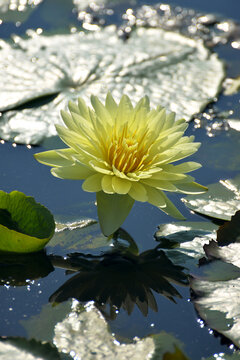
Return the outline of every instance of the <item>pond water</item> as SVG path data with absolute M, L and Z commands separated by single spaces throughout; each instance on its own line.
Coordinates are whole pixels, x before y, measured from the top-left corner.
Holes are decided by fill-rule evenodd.
M 72 221 L 85 218 L 98 219 L 95 204 L 95 195 L 81 191 L 81 182 L 68 180 L 64 181 L 51 176 L 48 168 L 39 164 L 34 158 L 32 154 L 55 147 L 55 142 L 37 146 L 29 146 L 4 141 L 0 144 L 1 160 L 1 189 L 7 192 L 18 190 L 32 196 L 52 212 L 57 220 Z M 90 249 L 76 245 L 72 247 L 56 246 L 47 245 L 44 259 L 36 258 L 36 268 L 31 266 L 21 272 L 18 267 L 11 274 L 4 267 L 1 281 L 0 336 L 36 337 L 41 341 L 44 337 L 44 331 L 36 329 L 36 325 L 41 327 L 41 320 L 36 320 L 52 294 L 72 276 L 59 266 L 52 267 L 50 254 L 64 256 L 71 252 L 91 252 L 96 255 L 101 253 L 102 248 Z M 192 303 L 188 286 L 174 285 L 183 298 L 177 298 L 175 303 L 160 294 L 154 293 L 158 309 L 157 312 L 150 309 L 145 317 L 136 305 L 131 314 L 121 308 L 114 318 L 108 320 L 112 331 L 119 340 L 132 339 L 136 336 L 140 338 L 163 330 L 172 333 L 185 344 L 184 349 L 190 359 L 196 360 L 222 352 L 232 354 L 231 342 L 224 345 L 225 341 L 220 335 L 214 335 L 212 331 L 200 321 Z M 190 122 L 187 135 L 195 134 L 196 141 L 201 141 L 202 145 L 200 149 L 195 155 L 191 156 L 191 160 L 200 162 L 203 166 L 193 174 L 198 182 L 206 185 L 236 176 L 239 172 L 240 164 L 239 152 L 240 142 L 239 132 L 228 128 L 225 118 L 239 118 L 240 99 L 239 93 L 228 97 L 220 94 L 214 103 L 209 105 L 205 112 L 196 117 L 198 120 Z M 81 28 L 81 21 L 77 19 L 77 13 L 72 11 L 72 1 L 44 0 L 31 12 L 27 18 L 17 23 L 17 13 L 13 22 L 4 20 L 0 26 L 0 37 L 7 40 L 13 33 L 23 36 L 27 30 L 40 28 L 52 32 L 57 31 L 66 32 L 71 27 Z M 153 249 L 157 246 L 154 235 L 159 225 L 174 221 L 152 205 L 144 203 L 136 203 L 122 227 L 136 242 L 140 252 Z M 201 1 L 177 0 L 168 2 L 171 6 L 187 7 L 203 13 L 217 14 L 224 19 L 240 20 L 240 2 L 236 0 Z M 240 49 L 234 49 L 229 41 L 225 44 L 220 44 L 212 48 L 226 63 L 226 77 L 235 77 L 239 75 L 240 63 Z M 212 221 L 191 212 L 180 200 L 180 196 L 169 195 L 188 221 Z M 121 15 L 126 8 L 126 2 L 113 5 L 114 13 L 110 16 L 104 15 L 105 22 L 121 25 Z M 141 1 L 131 2 L 131 7 L 135 9 L 145 4 L 156 5 L 158 1 Z M 99 237 L 100 231 L 96 226 L 93 231 Z M 89 233 L 83 236 L 94 237 L 89 226 Z M 19 281 L 12 281 L 19 271 Z

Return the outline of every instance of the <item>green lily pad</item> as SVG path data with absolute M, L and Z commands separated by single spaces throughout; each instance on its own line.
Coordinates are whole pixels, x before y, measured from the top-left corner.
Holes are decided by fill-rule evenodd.
M 28 340 L 24 338 L 5 338 L 0 340 L 0 356 L 2 360 L 56 360 L 73 359 L 70 357 L 61 357 L 56 348 L 52 345 L 48 343 L 42 343 L 35 340 L 34 339 Z
M 189 121 L 194 114 L 200 112 L 219 92 L 224 74 L 223 65 L 217 56 L 204 47 L 201 41 L 190 39 L 179 34 L 158 29 L 137 28 L 125 42 L 118 38 L 115 26 L 110 26 L 94 32 L 47 36 L 34 34 L 32 38 L 24 39 L 16 38 L 17 45 L 2 41 L 0 53 L 0 66 L 4 68 L 0 75 L 1 86 L 0 93 L 0 111 L 7 111 L 1 116 L 0 135 L 3 139 L 23 143 L 39 144 L 46 138 L 56 135 L 55 124 L 60 122 L 59 109 L 66 109 L 69 100 L 75 101 L 80 95 L 88 103 L 91 94 L 97 95 L 102 101 L 105 97 L 107 92 L 111 91 L 116 100 L 119 100 L 124 92 L 136 102 L 146 94 L 150 97 L 152 106 L 161 105 L 172 111 L 176 112 L 178 118 L 184 118 Z M 56 95 L 55 99 L 36 108 L 23 105 L 47 95 Z M 19 105 L 27 106 L 24 110 L 13 110 Z
M 177 348 L 183 359 L 187 359 L 182 350 L 182 344 L 171 335 L 164 332 L 156 335 L 147 337 L 143 339 L 136 339 L 132 344 L 120 344 L 108 330 L 108 325 L 99 312 L 94 306 L 89 303 L 84 309 L 79 307 L 78 302 L 74 300 L 72 311 L 63 321 L 56 324 L 55 329 L 54 343 L 59 351 L 64 351 L 67 353 L 73 352 L 80 358 L 87 359 L 92 359 L 92 353 L 94 350 L 94 359 L 98 360 L 106 358 L 119 360 L 126 359 L 141 360 L 149 359 L 160 360 L 167 359 L 164 354 L 168 353 L 173 356 L 168 359 L 178 359 L 178 357 L 174 357 Z
M 25 21 L 33 10 L 42 0 L 36 0 L 32 1 L 26 0 L 27 1 L 15 0 L 0 0 L 0 19 L 4 21 L 11 22 L 17 22 L 17 21 L 21 22 Z
M 127 4 L 126 0 L 95 0 L 94 3 L 93 9 L 96 8 L 94 9 L 101 7 L 110 6 L 115 4 L 119 4 L 121 2 L 126 2 L 126 4 Z M 77 7 L 78 11 L 81 11 L 87 9 L 92 3 L 92 1 L 90 0 L 73 0 L 74 5 Z M 129 4 L 128 5 L 129 7 Z
M 34 198 L 27 196 L 19 191 L 14 191 L 9 194 L 2 191 L 0 191 L 0 251 L 20 253 L 26 253 L 38 251 L 44 248 L 44 247 L 54 234 L 55 226 L 53 217 L 49 210 L 40 204 L 35 202 Z
M 203 246 L 209 243 L 211 240 L 216 238 L 216 232 L 217 226 L 209 222 L 176 222 L 178 223 L 163 224 L 159 226 L 159 230 L 155 233 L 155 237 L 159 244 L 158 248 L 164 251 L 168 257 L 175 265 L 179 265 L 188 268 L 190 272 L 194 271 L 198 265 L 199 260 L 205 255 L 204 251 Z
M 122 359 L 145 360 L 149 359 L 156 360 L 189 360 L 184 353 L 182 343 L 172 335 L 162 331 L 161 333 L 149 336 L 142 339 L 134 339 L 132 343 L 119 343 L 110 331 L 107 323 L 104 319 L 99 311 L 90 302 L 83 306 L 76 300 L 68 301 L 53 307 L 48 304 L 43 307 L 43 311 L 38 315 L 22 322 L 26 328 L 39 341 L 47 341 L 54 344 L 58 350 L 62 358 L 62 351 L 68 356 L 74 354 L 75 358 L 80 358 L 85 360 L 96 359 L 96 360 L 109 359 L 124 360 Z M 50 328 L 51 332 L 47 331 L 48 337 L 45 330 Z M 58 309 L 60 306 L 60 313 Z
M 191 288 L 195 294 L 193 301 L 195 307 L 200 317 L 204 320 L 206 324 L 231 340 L 236 346 L 240 347 L 240 316 L 239 312 L 240 302 L 240 262 L 239 258 L 240 244 L 239 238 L 240 226 L 238 219 L 239 213 L 237 213 L 226 227 L 221 227 L 218 231 L 217 242 L 212 241 L 209 245 L 205 246 L 205 251 L 208 261 L 200 267 L 204 273 L 201 276 L 194 275 L 190 283 Z M 223 237 L 228 237 L 228 233 L 232 242 L 225 246 L 219 246 L 218 243 L 224 243 Z
M 225 88 L 224 95 L 232 95 L 238 93 L 240 90 L 240 76 L 236 77 L 238 78 L 230 79 L 226 79 L 225 84 Z
M 68 250 L 75 251 L 91 250 L 107 247 L 109 246 L 109 242 L 107 238 L 103 235 L 100 229 L 99 225 L 96 220 L 90 219 L 84 219 L 78 221 L 63 223 L 56 223 L 56 229 L 55 233 L 48 246 L 53 248 L 57 246 L 61 246 L 64 250 L 64 251 Z
M 208 185 L 208 192 L 199 196 L 198 195 L 194 196 L 189 195 L 182 199 L 186 206 L 192 210 L 196 212 L 210 217 L 219 219 L 224 220 L 230 220 L 232 215 L 234 215 L 240 208 L 240 175 L 239 175 L 233 179 L 221 180 L 220 179 L 219 183 L 213 184 Z

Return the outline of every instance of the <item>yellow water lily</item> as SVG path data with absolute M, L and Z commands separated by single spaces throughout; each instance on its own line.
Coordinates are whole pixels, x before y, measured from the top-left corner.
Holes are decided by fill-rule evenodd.
M 135 200 L 142 202 L 149 202 L 168 214 L 179 219 L 184 218 L 163 191 L 177 192 L 190 194 L 206 192 L 206 188 L 194 182 L 194 178 L 186 173 L 198 169 L 201 165 L 195 162 L 186 162 L 175 165 L 171 164 L 185 158 L 196 152 L 201 143 L 194 143 L 194 136 L 183 136 L 188 125 L 184 119 L 175 121 L 175 116 L 173 112 L 167 114 L 164 108 L 159 106 L 155 109 L 150 109 L 148 96 L 143 97 L 134 108 L 128 96 L 123 95 L 118 105 L 108 92 L 104 106 L 96 96 L 91 97 L 92 108 L 88 107 L 80 97 L 77 104 L 69 102 L 69 112 L 62 111 L 61 115 L 66 126 L 56 125 L 58 134 L 68 148 L 53 150 L 35 154 L 36 159 L 44 164 L 52 167 L 51 172 L 54 176 L 65 179 L 85 180 L 82 185 L 83 190 L 97 193 L 98 216 L 103 232 L 108 235 L 118 228 L 126 218 Z

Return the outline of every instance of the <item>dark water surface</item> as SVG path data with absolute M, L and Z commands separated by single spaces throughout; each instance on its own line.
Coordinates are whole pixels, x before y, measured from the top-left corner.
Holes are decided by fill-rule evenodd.
M 91 208 L 91 217 L 96 218 L 97 214 L 94 205 L 95 196 L 82 191 L 80 181 L 63 181 L 50 175 L 49 168 L 41 165 L 34 160 L 33 153 L 42 151 L 43 147 L 36 147 L 28 148 L 22 145 L 14 145 L 10 143 L 0 144 L 1 164 L 1 189 L 8 192 L 16 189 L 34 197 L 39 202 L 47 206 L 54 215 L 79 216 L 88 216 L 84 211 L 80 214 L 76 212 L 75 205 L 79 203 L 87 203 Z M 158 313 L 151 310 L 145 318 L 136 306 L 129 317 L 125 310 L 120 310 L 116 320 L 110 320 L 111 330 L 120 338 L 127 338 L 131 339 L 137 336 L 142 337 L 152 333 L 157 333 L 163 330 L 172 333 L 184 343 L 186 352 L 191 359 L 196 360 L 221 352 L 231 352 L 226 345 L 220 345 L 221 339 L 210 334 L 210 330 L 200 324 L 192 304 L 189 300 L 190 296 L 188 287 L 176 287 L 183 298 L 177 300 L 177 305 L 160 295 L 156 294 Z M 47 303 L 51 294 L 70 277 L 65 275 L 64 270 L 56 269 L 47 276 L 22 286 L 10 286 L 6 284 L 0 287 L 1 304 L 0 313 L 0 335 L 32 337 L 22 325 L 22 321 L 41 312 L 42 305 Z M 201 141 L 202 145 L 198 153 L 191 157 L 192 161 L 196 160 L 202 163 L 203 167 L 194 173 L 198 182 L 204 185 L 236 176 L 240 167 L 239 156 L 239 137 L 237 132 L 216 131 L 212 136 L 208 136 L 206 128 L 196 129 L 193 122 L 189 125 L 188 134 L 194 134 L 197 141 Z M 80 26 L 75 14 L 71 12 L 71 1 L 46 0 L 34 10 L 27 21 L 18 26 L 12 23 L 3 22 L 0 28 L 0 37 L 7 38 L 13 33 L 24 34 L 27 28 L 41 28 L 51 30 Z M 157 245 L 153 236 L 159 224 L 171 222 L 170 218 L 156 208 L 148 204 L 135 203 L 134 207 L 124 224 L 123 228 L 132 236 L 139 247 L 140 252 L 153 248 Z M 219 14 L 225 18 L 240 20 L 240 0 L 227 0 L 223 1 L 213 0 L 175 0 L 167 3 L 192 8 L 203 12 Z M 214 49 L 227 64 L 227 76 L 239 76 L 240 62 L 240 52 L 228 45 Z M 240 104 L 238 95 L 227 98 L 221 95 L 215 105 L 219 111 L 234 110 L 235 117 L 239 116 Z M 177 196 L 170 196 L 174 201 L 188 221 L 205 221 L 199 216 L 191 213 L 181 202 Z M 154 1 L 138 1 L 134 6 L 159 3 Z M 120 21 L 119 14 L 114 14 L 112 19 L 116 22 Z M 47 246 L 46 251 L 50 252 Z

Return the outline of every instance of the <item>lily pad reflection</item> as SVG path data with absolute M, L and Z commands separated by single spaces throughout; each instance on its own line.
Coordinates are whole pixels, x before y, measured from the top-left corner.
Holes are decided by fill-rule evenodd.
M 46 252 L 42 252 L 27 254 L 0 254 L 0 285 L 23 286 L 28 284 L 30 280 L 34 280 L 40 278 L 46 277 L 50 272 L 54 271 L 53 267 L 50 260 L 45 253 Z
M 148 307 L 157 312 L 157 304 L 154 296 L 153 291 L 166 297 L 170 300 L 175 302 L 175 298 L 181 298 L 181 296 L 171 282 L 181 285 L 188 285 L 188 280 L 183 267 L 174 265 L 168 258 L 163 251 L 155 249 L 143 252 L 139 255 L 134 255 L 128 252 L 115 251 L 109 253 L 105 253 L 100 256 L 85 255 L 81 253 L 69 254 L 66 260 L 62 257 L 52 256 L 51 260 L 54 266 L 61 267 L 77 273 L 60 287 L 50 298 L 50 302 L 54 302 L 58 303 L 66 300 L 70 298 L 75 298 L 82 302 L 94 301 L 96 306 L 104 313 L 106 305 L 110 305 L 110 318 L 115 318 L 117 309 L 123 308 L 129 315 L 133 310 L 135 303 L 145 317 L 148 313 Z

